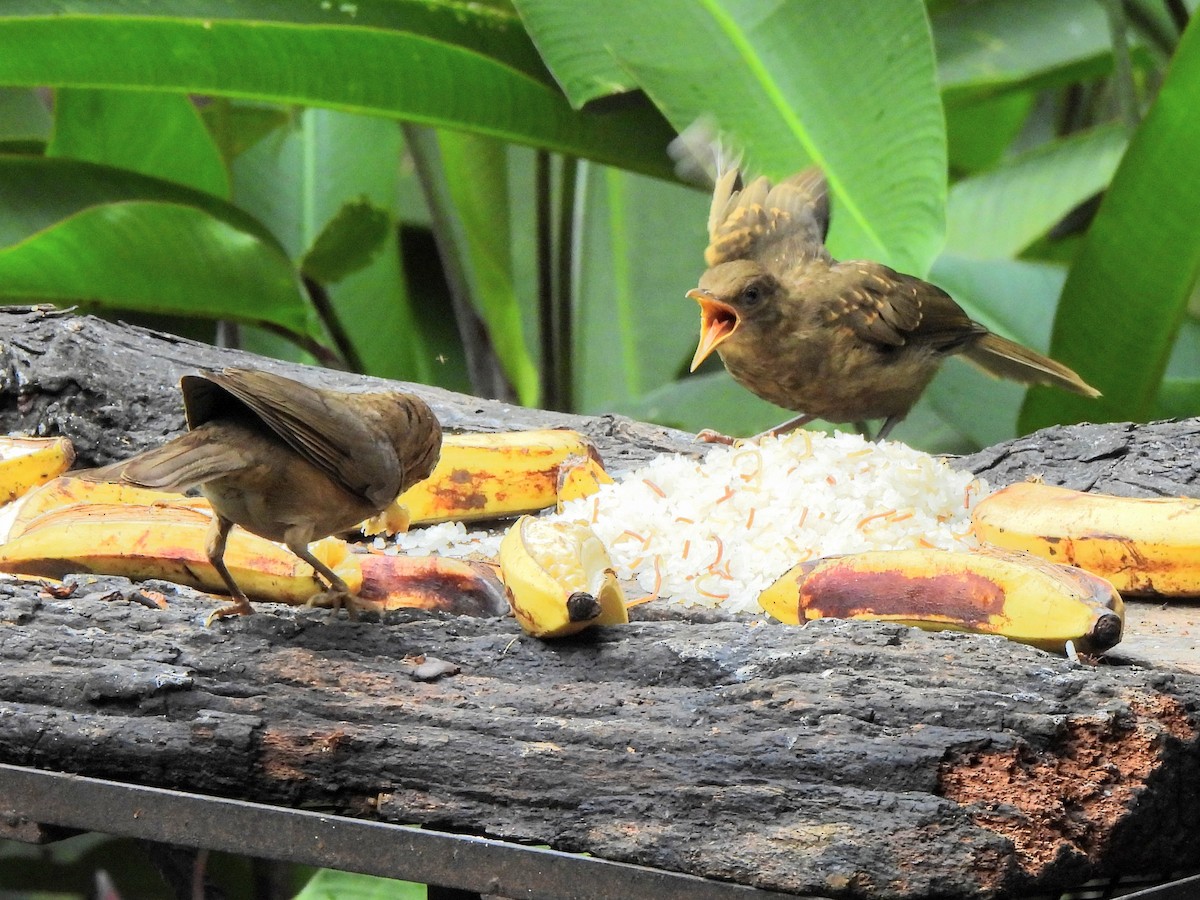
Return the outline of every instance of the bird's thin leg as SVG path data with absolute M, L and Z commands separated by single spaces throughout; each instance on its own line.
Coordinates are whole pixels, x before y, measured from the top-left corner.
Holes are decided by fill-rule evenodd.
M 335 616 L 338 609 L 345 606 L 351 618 L 357 618 L 357 612 L 353 595 L 345 581 L 311 552 L 308 545 L 312 537 L 308 528 L 302 527 L 294 527 L 285 532 L 284 543 L 295 555 L 310 565 L 319 575 L 323 576 L 329 586 L 327 590 L 318 592 L 308 601 L 308 605 L 315 605 L 320 602 L 327 601 L 331 602 Z
M 234 603 L 219 608 L 211 613 L 204 621 L 207 628 L 215 619 L 238 615 L 248 615 L 255 612 L 247 597 L 233 579 L 223 559 L 229 533 L 234 523 L 220 516 L 215 516 L 209 528 L 206 541 L 206 553 L 209 560 L 229 590 Z
M 758 434 L 753 437 L 752 440 L 757 440 L 764 437 L 781 436 L 787 434 L 808 423 L 814 420 L 817 416 L 808 414 L 801 414 L 774 427 Z
M 903 415 L 894 415 L 888 417 L 884 422 L 879 431 L 874 438 L 874 442 L 879 443 L 886 439 L 894 427 L 903 419 Z

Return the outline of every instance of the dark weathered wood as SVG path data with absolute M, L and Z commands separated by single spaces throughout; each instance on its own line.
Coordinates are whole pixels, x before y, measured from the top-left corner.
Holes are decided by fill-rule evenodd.
M 956 460 L 955 464 L 981 475 L 995 485 L 1007 485 L 1036 475 L 1049 483 L 1086 491 L 1094 491 L 1134 497 L 1174 496 L 1200 496 L 1200 418 L 1135 425 L 1130 423 L 1086 424 L 1049 428 Z
M 0 761 L 535 843 L 777 890 L 842 897 L 997 897 L 1073 885 L 1097 874 L 1165 872 L 1200 860 L 1200 676 L 1129 666 L 1084 666 L 999 639 L 919 632 L 895 626 L 822 621 L 801 629 L 743 622 L 640 622 L 552 645 L 522 636 L 512 619 L 451 618 L 416 612 L 392 612 L 383 621 L 331 619 L 326 612 L 260 604 L 256 616 L 200 626 L 212 604 L 185 590 L 171 592 L 167 611 L 104 598 L 105 578 L 68 600 L 43 597 L 35 585 L 0 583 Z M 194 366 L 246 361 L 246 357 L 84 319 L 0 311 L 4 363 L 0 425 L 70 435 L 88 463 L 132 453 L 182 426 L 173 381 Z M 485 429 L 564 423 L 588 432 L 617 469 L 664 449 L 693 450 L 690 436 L 620 419 L 591 419 L 533 412 L 421 388 L 449 425 Z M 445 659 L 459 671 L 433 681 L 414 680 L 412 656 Z M 354 376 L 309 372 L 326 384 L 352 384 Z
M 1128 668 L 1084 667 L 999 640 L 927 634 L 893 626 L 822 622 L 802 629 L 734 624 L 637 623 L 573 642 L 548 644 L 521 636 L 513 621 L 390 615 L 384 623 L 331 621 L 326 613 L 260 605 L 261 614 L 206 630 L 198 625 L 209 604 L 179 596 L 165 613 L 117 601 L 36 599 L 34 588 L 5 586 L 0 602 L 5 677 L 0 683 L 1 761 L 532 842 L 782 890 L 873 897 L 971 896 L 1078 881 L 1093 873 L 1092 861 L 1111 871 L 1159 870 L 1200 851 L 1198 722 L 1200 680 Z M 459 665 L 459 674 L 428 683 L 413 680 L 402 659 L 432 654 Z

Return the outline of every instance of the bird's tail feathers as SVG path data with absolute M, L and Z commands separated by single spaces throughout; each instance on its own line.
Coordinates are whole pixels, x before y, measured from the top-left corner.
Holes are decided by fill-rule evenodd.
M 244 466 L 244 460 L 236 448 L 222 446 L 206 440 L 200 432 L 192 431 L 164 445 L 127 459 L 101 467 L 76 471 L 69 474 L 89 481 L 125 483 L 147 488 L 181 493 L 221 476 L 238 470 Z
M 1028 384 L 1041 384 L 1055 386 L 1089 398 L 1100 397 L 1100 392 L 1087 383 L 1071 369 L 1039 353 L 993 333 L 988 333 L 968 347 L 964 352 L 966 359 L 991 375 Z

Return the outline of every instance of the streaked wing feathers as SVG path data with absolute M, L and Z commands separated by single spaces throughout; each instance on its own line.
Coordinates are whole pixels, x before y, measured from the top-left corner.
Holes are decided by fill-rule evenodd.
M 864 340 L 884 347 L 899 347 L 912 343 L 923 343 L 947 353 L 976 336 L 986 333 L 986 329 L 969 318 L 949 295 L 937 288 L 876 263 L 850 261 L 834 265 L 830 273 L 845 285 L 825 310 L 825 320 L 831 324 L 848 327 Z
M 248 409 L 299 454 L 351 493 L 373 499 L 400 484 L 400 466 L 390 440 L 371 425 L 374 417 L 361 415 L 352 405 L 294 380 L 263 371 L 228 368 L 218 372 L 208 372 L 201 376 L 186 376 L 181 383 L 190 427 L 221 414 L 222 400 L 204 382 L 215 385 Z

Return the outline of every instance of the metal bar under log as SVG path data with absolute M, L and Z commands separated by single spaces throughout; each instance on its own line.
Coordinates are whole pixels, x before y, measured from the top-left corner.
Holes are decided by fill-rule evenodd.
M 0 817 L 11 836 L 40 831 L 28 826 L 57 826 L 387 877 L 524 900 L 607 900 L 614 897 L 653 897 L 657 900 L 760 900 L 786 895 L 646 867 L 493 840 L 131 784 L 0 763 Z

